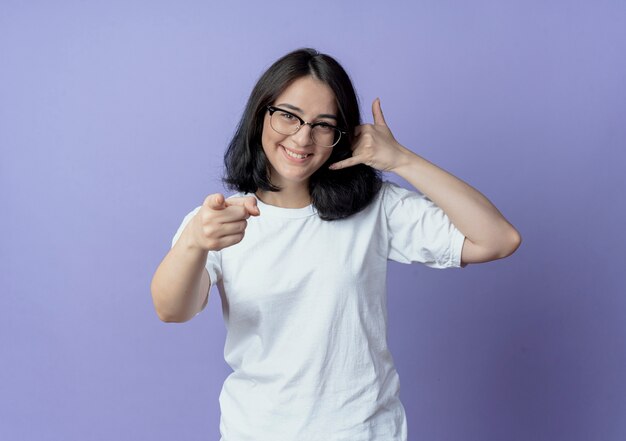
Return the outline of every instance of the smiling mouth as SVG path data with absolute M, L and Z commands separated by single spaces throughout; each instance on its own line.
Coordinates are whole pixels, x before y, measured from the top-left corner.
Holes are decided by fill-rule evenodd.
M 305 154 L 299 154 L 293 151 L 292 151 L 281 145 L 287 154 L 288 155 L 296 159 L 304 159 L 311 155 L 311 153 Z

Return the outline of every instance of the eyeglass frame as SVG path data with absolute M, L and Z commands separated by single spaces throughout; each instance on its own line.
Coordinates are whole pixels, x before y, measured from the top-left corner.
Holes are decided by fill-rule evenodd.
M 305 121 L 297 115 L 287 110 L 277 107 L 271 105 L 267 105 L 266 108 L 270 114 L 270 127 L 278 133 L 289 136 L 296 134 L 304 125 L 308 125 L 311 127 L 310 138 L 313 143 L 316 141 L 313 138 L 313 130 L 316 126 L 320 126 L 324 125 L 332 128 L 337 131 L 339 135 L 336 142 L 329 146 L 320 145 L 320 147 L 328 148 L 332 148 L 336 146 L 341 139 L 342 135 L 347 135 L 347 131 L 342 130 L 336 126 L 333 125 L 326 122 L 319 122 L 311 123 Z M 284 112 L 296 118 L 299 122 L 299 126 L 294 132 L 289 134 L 285 133 L 278 132 L 271 124 L 271 116 L 277 111 Z

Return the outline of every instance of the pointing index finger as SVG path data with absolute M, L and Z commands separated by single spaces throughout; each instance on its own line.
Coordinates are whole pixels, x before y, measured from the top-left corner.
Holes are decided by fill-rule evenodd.
M 215 193 L 208 196 L 206 198 L 203 203 L 203 205 L 207 206 L 211 209 L 216 210 L 220 210 L 224 208 L 225 208 L 224 196 L 223 195 L 219 193 Z
M 232 197 L 225 200 L 226 206 L 243 206 L 251 216 L 257 216 L 261 213 L 257 205 L 257 199 L 251 196 L 245 196 L 243 197 Z

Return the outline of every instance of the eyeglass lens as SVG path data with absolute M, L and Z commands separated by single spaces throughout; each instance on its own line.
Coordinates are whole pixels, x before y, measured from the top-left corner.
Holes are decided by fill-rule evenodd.
M 287 135 L 294 135 L 301 127 L 300 120 L 292 114 L 278 109 L 270 113 L 270 123 L 273 129 L 282 134 Z M 329 147 L 334 146 L 338 141 L 341 134 L 337 129 L 329 125 L 322 124 L 312 126 L 311 135 L 312 141 L 317 145 Z

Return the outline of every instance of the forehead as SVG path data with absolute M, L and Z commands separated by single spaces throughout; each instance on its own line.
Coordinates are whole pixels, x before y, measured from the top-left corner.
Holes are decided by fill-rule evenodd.
M 335 114 L 337 110 L 335 95 L 328 85 L 310 76 L 299 78 L 291 83 L 277 98 L 274 104 L 286 103 L 299 108 L 303 110 L 306 115 L 315 116 L 319 114 Z

